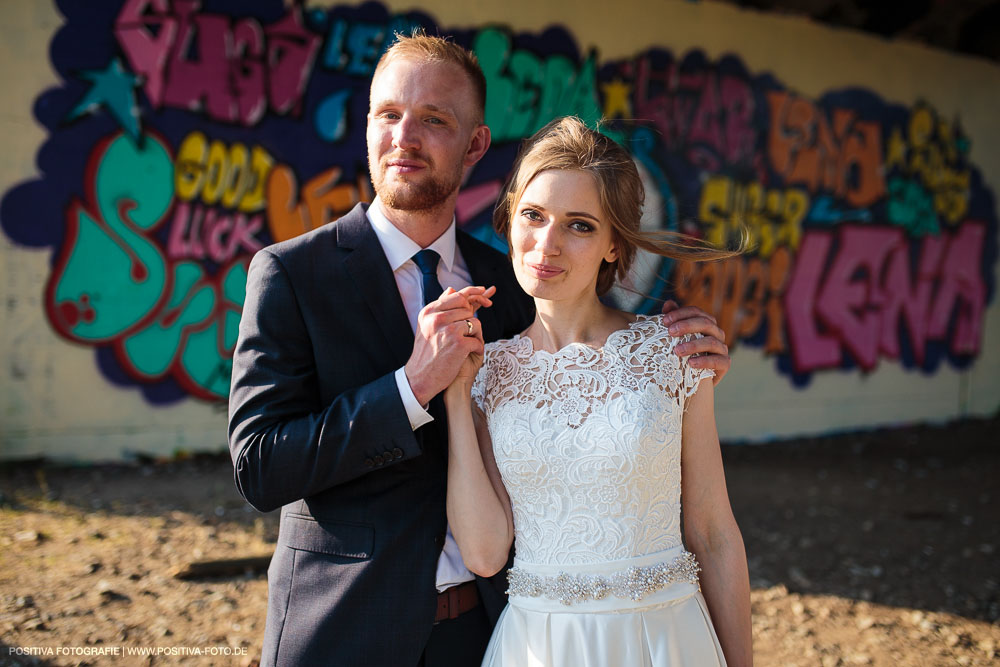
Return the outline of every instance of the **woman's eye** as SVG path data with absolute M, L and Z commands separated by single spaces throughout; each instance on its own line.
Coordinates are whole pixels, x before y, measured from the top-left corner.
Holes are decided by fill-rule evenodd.
M 593 226 L 587 222 L 579 221 L 574 221 L 570 225 L 574 230 L 584 232 L 588 232 L 593 231 Z
M 532 209 L 526 209 L 521 212 L 522 216 L 528 219 L 534 221 L 538 221 L 542 219 L 538 212 Z

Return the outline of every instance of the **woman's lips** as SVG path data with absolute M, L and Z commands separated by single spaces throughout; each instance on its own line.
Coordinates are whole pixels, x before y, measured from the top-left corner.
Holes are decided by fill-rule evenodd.
M 564 272 L 564 269 L 552 265 L 542 264 L 526 263 L 525 266 L 530 274 L 538 278 L 545 279 L 554 277 Z

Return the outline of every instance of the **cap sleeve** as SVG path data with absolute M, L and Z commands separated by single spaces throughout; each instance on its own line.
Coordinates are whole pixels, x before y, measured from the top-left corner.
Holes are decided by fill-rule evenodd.
M 486 382 L 488 354 L 484 354 L 484 363 L 480 368 L 474 381 L 471 392 L 471 397 L 478 408 L 485 414 L 486 412 Z
M 714 369 L 706 368 L 694 368 L 689 363 L 690 356 L 680 357 L 681 368 L 682 384 L 679 390 L 679 398 L 683 407 L 686 409 L 686 403 L 689 398 L 695 394 L 700 384 L 703 379 L 715 377 L 716 374 Z M 688 334 L 677 339 L 677 343 L 686 342 L 702 337 L 702 334 Z

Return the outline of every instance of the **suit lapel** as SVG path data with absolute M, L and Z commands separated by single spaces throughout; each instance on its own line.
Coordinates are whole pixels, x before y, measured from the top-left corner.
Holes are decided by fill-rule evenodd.
M 367 218 L 364 205 L 359 205 L 337 222 L 337 242 L 340 247 L 353 250 L 344 260 L 345 268 L 366 304 L 373 323 L 367 326 L 370 331 L 379 331 L 398 366 L 404 366 L 413 348 L 413 334 L 393 275 L 378 239 Z M 457 230 L 456 241 L 471 275 L 473 284 L 487 286 L 497 283 L 498 277 L 503 275 L 508 259 L 477 241 L 463 231 Z M 501 337 L 500 315 L 495 309 L 488 308 L 479 310 L 478 316 L 482 324 L 485 340 L 489 342 Z
M 503 267 L 500 263 L 509 261 L 498 253 L 492 252 L 463 231 L 458 230 L 456 238 L 458 246 L 472 277 L 472 284 L 487 287 L 496 283 Z M 485 342 L 490 342 L 500 337 L 502 332 L 497 311 L 493 308 L 483 308 L 478 311 L 477 315 L 482 325 Z
M 337 222 L 338 246 L 353 249 L 344 261 L 345 268 L 352 279 L 355 287 L 367 306 L 373 322 L 367 329 L 380 332 L 393 356 L 397 366 L 404 366 L 413 348 L 413 334 L 393 274 L 376 235 L 367 218 L 364 207 L 360 204 Z

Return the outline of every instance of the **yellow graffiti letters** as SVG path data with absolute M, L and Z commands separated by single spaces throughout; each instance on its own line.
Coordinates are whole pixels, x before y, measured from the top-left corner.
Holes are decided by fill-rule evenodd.
M 919 177 L 924 186 L 933 194 L 935 211 L 949 223 L 954 225 L 964 217 L 968 206 L 970 175 L 968 168 L 959 168 L 959 157 L 961 153 L 958 147 L 960 132 L 949 123 L 937 117 L 936 113 L 926 105 L 918 105 L 911 114 L 908 130 L 909 146 L 908 173 Z
M 780 247 L 797 248 L 801 234 L 801 224 L 809 209 L 810 198 L 803 190 L 795 188 L 781 189 L 765 189 L 759 182 L 739 183 L 726 176 L 713 176 L 703 185 L 699 207 L 699 218 L 701 223 L 707 226 L 705 239 L 719 247 L 724 247 L 738 240 L 744 229 L 748 231 L 758 254 L 763 258 L 768 258 Z
M 248 213 L 261 210 L 265 207 L 264 188 L 273 165 L 273 158 L 260 145 L 248 149 L 244 144 L 237 142 L 228 147 L 219 140 L 209 141 L 203 133 L 196 131 L 187 135 L 181 144 L 177 155 L 175 169 L 175 184 L 177 196 L 182 200 L 189 201 L 199 197 L 204 204 L 211 206 L 216 205 Z

